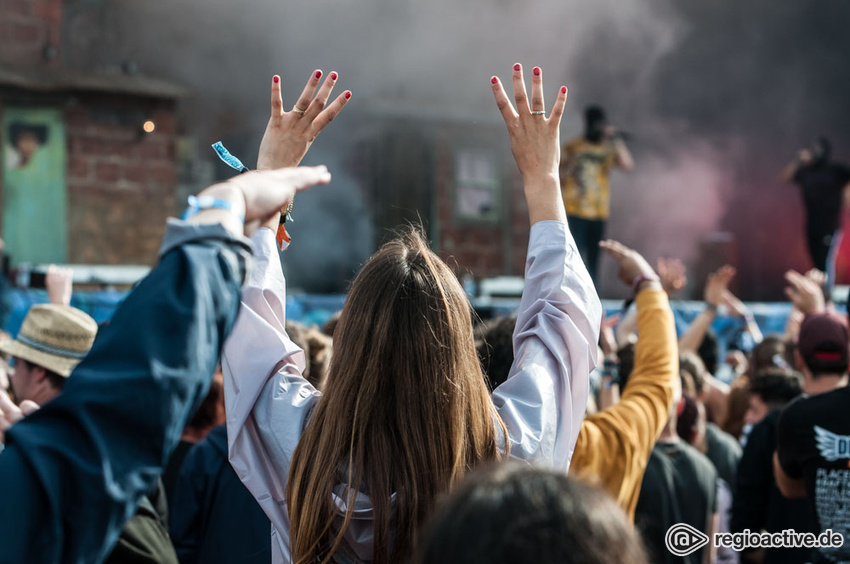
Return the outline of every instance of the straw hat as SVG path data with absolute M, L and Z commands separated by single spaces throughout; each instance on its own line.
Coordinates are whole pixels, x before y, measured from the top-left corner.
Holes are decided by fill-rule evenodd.
M 68 377 L 74 368 L 88 352 L 92 345 L 97 331 L 97 323 L 87 314 L 73 307 L 53 304 L 33 305 L 26 317 L 16 340 L 0 343 L 0 350 L 4 353 L 43 367 L 61 376 Z

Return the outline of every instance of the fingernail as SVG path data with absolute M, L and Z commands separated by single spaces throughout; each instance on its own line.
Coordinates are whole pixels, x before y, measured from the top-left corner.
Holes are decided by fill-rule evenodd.
M 566 86 L 562 86 L 560 90 L 561 94 L 566 94 L 567 92 L 567 88 Z
M 539 76 L 541 72 L 541 69 L 538 67 L 534 67 L 533 69 L 533 73 L 535 76 Z
M 495 76 L 494 75 L 491 79 L 491 84 L 495 84 L 494 85 L 498 83 L 498 78 Z
M 322 72 L 321 70 L 317 70 L 314 75 L 315 78 L 317 79 L 321 78 L 322 74 Z
M 352 94 L 351 91 L 346 91 L 344 95 L 345 97 L 345 99 L 350 99 Z
M 521 69 L 521 65 L 518 63 L 517 62 L 514 66 L 514 71 L 520 71 Z
M 280 81 L 279 76 L 275 75 L 273 78 L 273 82 L 276 84 Z
M 335 72 L 331 72 L 330 77 L 331 80 L 335 80 L 338 78 L 338 74 Z

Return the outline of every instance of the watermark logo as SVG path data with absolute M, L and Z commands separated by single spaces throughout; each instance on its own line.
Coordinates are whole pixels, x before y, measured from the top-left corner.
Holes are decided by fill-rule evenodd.
M 826 529 L 819 534 L 808 532 L 800 532 L 790 529 L 772 533 L 747 529 L 737 533 L 714 533 L 713 539 L 692 526 L 684 523 L 679 523 L 670 527 L 665 536 L 665 543 L 667 548 L 673 555 L 681 557 L 690 555 L 704 547 L 712 540 L 715 548 L 727 548 L 738 552 L 749 549 L 770 548 L 803 548 L 827 550 L 841 549 L 844 544 L 844 535 L 831 529 Z
M 710 539 L 707 535 L 695 528 L 687 524 L 679 523 L 669 528 L 665 536 L 665 543 L 668 550 L 674 555 L 681 557 L 689 555 L 693 553 L 707 545 Z

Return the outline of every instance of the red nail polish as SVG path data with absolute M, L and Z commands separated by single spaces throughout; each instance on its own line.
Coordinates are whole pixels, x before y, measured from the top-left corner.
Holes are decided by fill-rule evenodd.
M 562 86 L 560 90 L 561 94 L 566 94 L 567 92 L 567 90 L 566 86 Z
M 521 65 L 518 63 L 514 65 L 514 70 L 516 71 L 520 71 L 521 69 Z
M 275 76 L 273 77 L 273 81 L 276 85 L 279 81 L 280 80 L 278 76 Z
M 350 91 L 346 91 L 344 95 L 346 99 L 350 99 L 352 94 Z
M 538 67 L 534 67 L 533 70 L 533 74 L 536 76 L 540 76 L 541 72 L 541 69 Z
M 322 72 L 323 71 L 317 70 L 314 75 L 316 79 L 317 79 L 321 78 L 322 74 Z
M 495 84 L 494 85 L 498 83 L 498 78 L 495 76 L 494 75 L 491 79 L 491 84 Z
M 338 74 L 336 72 L 332 72 L 330 75 L 330 79 L 332 80 L 336 80 L 338 78 Z

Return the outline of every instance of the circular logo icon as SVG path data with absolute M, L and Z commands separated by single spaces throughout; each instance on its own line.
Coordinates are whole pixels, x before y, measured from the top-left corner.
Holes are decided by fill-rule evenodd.
M 679 523 L 669 528 L 665 536 L 665 543 L 669 551 L 673 554 L 681 557 L 689 555 L 707 545 L 709 541 L 709 537 L 697 529 L 687 524 Z

